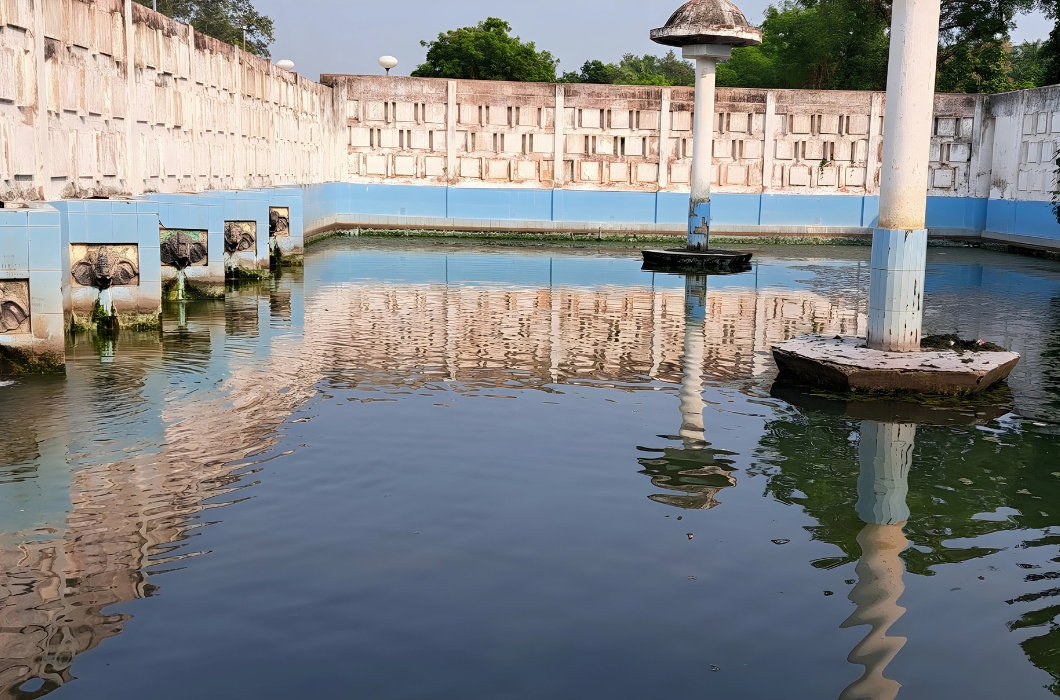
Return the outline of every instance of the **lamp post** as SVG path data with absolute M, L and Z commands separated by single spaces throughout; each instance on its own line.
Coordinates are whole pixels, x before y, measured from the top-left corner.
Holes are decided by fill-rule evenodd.
M 390 73 L 390 70 L 396 67 L 399 63 L 397 59 L 392 56 L 387 55 L 382 57 L 378 61 L 379 65 L 385 69 L 388 77 Z
M 667 264 L 666 256 L 660 257 L 658 253 L 670 253 L 669 264 L 686 269 L 728 269 L 734 266 L 745 266 L 750 260 L 750 254 L 733 254 L 722 251 L 709 251 L 710 195 L 716 75 L 716 63 L 729 59 L 733 48 L 762 44 L 762 31 L 749 23 L 741 11 L 728 0 L 692 0 L 676 11 L 664 27 L 652 30 L 650 34 L 652 40 L 665 46 L 682 48 L 684 59 L 694 60 L 696 67 L 690 205 L 688 219 L 687 245 L 685 251 L 645 251 L 645 262 Z M 660 144 L 660 168 L 667 167 L 667 144 Z M 669 118 L 669 114 L 662 114 L 663 119 Z

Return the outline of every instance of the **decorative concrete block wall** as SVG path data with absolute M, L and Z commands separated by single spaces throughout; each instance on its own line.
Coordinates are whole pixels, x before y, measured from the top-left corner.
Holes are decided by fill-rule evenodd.
M 63 306 L 68 324 L 80 325 L 89 324 L 101 291 L 93 277 L 109 277 L 111 301 L 121 327 L 157 328 L 161 305 L 161 290 L 162 278 L 159 247 L 159 209 L 157 203 L 126 200 L 64 200 L 55 203 L 61 224 L 61 248 L 63 279 Z
M 202 34 L 130 0 L 6 0 L 0 4 L 0 141 L 10 145 L 0 151 L 0 198 L 53 199 L 98 196 L 136 195 L 146 192 L 189 192 L 322 182 L 339 178 L 338 111 L 331 106 L 332 90 Z
M 45 204 L 33 204 L 26 207 L 0 209 L 0 372 L 23 371 L 49 371 L 61 369 L 65 361 L 60 218 L 57 210 Z

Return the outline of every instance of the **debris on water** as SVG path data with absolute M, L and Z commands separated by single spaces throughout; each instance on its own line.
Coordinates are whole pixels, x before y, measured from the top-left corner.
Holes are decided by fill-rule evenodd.
M 848 585 L 856 585 L 857 581 L 853 579 L 849 579 L 844 582 Z
M 1024 495 L 1032 495 L 1030 491 L 1026 489 L 1021 489 L 1017 491 L 1017 494 Z
M 688 540 L 692 540 L 694 538 L 694 534 L 692 533 L 687 533 L 687 536 Z
M 687 580 L 692 581 L 698 580 L 697 579 L 697 577 L 695 576 L 686 576 Z
M 718 672 L 722 669 L 718 666 L 713 664 L 711 664 L 711 671 L 714 672 Z
M 677 520 L 683 520 L 683 516 L 678 516 Z
M 981 580 L 985 580 L 985 577 L 983 576 L 979 576 L 978 579 Z
M 832 596 L 835 594 L 833 593 L 835 592 L 826 590 L 825 592 L 824 590 L 824 595 L 827 597 Z
M 961 478 L 957 480 L 966 485 L 971 485 L 974 483 L 972 480 L 965 478 Z
M 956 587 L 949 590 L 952 592 L 961 590 L 961 588 L 960 587 Z
M 302 448 L 307 448 L 311 446 L 308 444 L 300 444 L 299 447 Z
M 778 545 L 784 545 L 788 544 L 792 540 L 788 539 L 775 539 L 771 540 L 773 544 Z

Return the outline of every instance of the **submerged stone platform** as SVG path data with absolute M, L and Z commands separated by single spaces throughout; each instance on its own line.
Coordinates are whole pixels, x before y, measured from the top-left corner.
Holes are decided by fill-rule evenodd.
M 1006 379 L 1021 359 L 1016 352 L 927 351 L 912 353 L 887 352 L 868 349 L 865 338 L 820 336 L 816 335 L 789 340 L 773 347 L 773 354 L 780 370 L 780 378 L 786 381 L 823 387 L 831 390 L 876 393 L 917 393 L 943 395 L 957 395 L 978 393 Z
M 753 253 L 720 250 L 692 251 L 683 248 L 677 249 L 655 250 L 643 250 L 644 269 L 655 271 L 694 272 L 710 272 L 714 271 L 737 272 L 749 270 Z

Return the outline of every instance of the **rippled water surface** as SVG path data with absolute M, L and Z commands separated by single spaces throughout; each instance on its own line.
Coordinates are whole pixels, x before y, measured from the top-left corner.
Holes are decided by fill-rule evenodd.
M 770 344 L 795 335 L 865 333 L 868 248 L 762 248 L 750 274 L 695 279 L 641 272 L 635 249 L 485 247 L 453 243 L 332 240 L 309 250 L 304 267 L 269 283 L 233 289 L 225 300 L 166 307 L 163 333 L 71 340 L 67 376 L 0 382 L 0 698 L 487 698 L 1048 698 L 1060 688 L 1060 264 L 956 247 L 929 251 L 927 332 L 957 332 L 1015 348 L 1025 357 L 1007 386 L 974 403 L 855 401 L 776 386 Z

